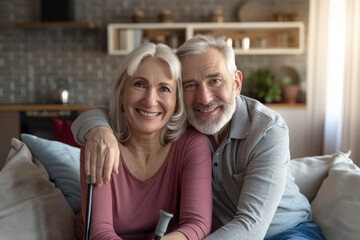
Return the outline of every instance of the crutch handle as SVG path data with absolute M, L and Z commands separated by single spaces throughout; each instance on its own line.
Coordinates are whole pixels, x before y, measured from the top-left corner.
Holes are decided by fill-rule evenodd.
M 168 225 L 168 224 L 170 220 L 173 216 L 173 214 L 167 212 L 162 210 L 160 210 L 160 216 L 156 229 L 155 236 L 154 240 L 160 240 L 161 238 L 165 233 L 167 229 Z

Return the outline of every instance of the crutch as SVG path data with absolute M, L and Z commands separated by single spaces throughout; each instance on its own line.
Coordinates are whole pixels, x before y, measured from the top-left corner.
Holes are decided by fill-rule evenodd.
M 86 183 L 88 184 L 87 199 L 86 213 L 85 222 L 85 227 L 84 240 L 88 240 L 89 238 L 90 223 L 91 217 L 92 196 L 93 185 L 91 182 L 90 175 L 89 175 L 87 176 L 86 177 Z
M 93 185 L 91 182 L 90 176 L 86 176 L 86 182 L 88 185 L 87 199 L 86 214 L 85 223 L 85 227 L 84 240 L 88 240 L 89 236 L 90 224 L 91 216 L 92 196 Z M 160 210 L 160 216 L 156 229 L 155 236 L 154 240 L 160 240 L 166 231 L 168 224 L 170 220 L 173 216 L 173 214 L 167 212 L 162 210 Z
M 154 240 L 160 240 L 162 236 L 163 236 L 167 229 L 168 225 L 168 224 L 170 220 L 173 216 L 173 214 L 167 212 L 162 210 L 160 210 L 160 217 L 158 222 L 157 225 L 156 229 L 155 236 Z

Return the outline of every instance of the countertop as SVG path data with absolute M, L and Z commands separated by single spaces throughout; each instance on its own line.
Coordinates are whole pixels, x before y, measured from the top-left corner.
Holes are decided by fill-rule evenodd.
M 63 104 L 12 104 L 3 104 L 5 105 L 0 105 L 0 111 L 4 111 L 2 112 L 9 111 L 52 111 L 65 110 L 72 111 L 70 110 L 77 111 L 84 111 L 84 110 L 98 106 L 103 106 L 99 104 L 93 105 L 83 105 Z
M 49 111 L 66 110 L 83 111 L 87 109 L 99 106 L 104 106 L 100 104 L 88 105 L 84 105 L 62 104 L 9 104 L 5 104 L 1 105 L 0 103 L 0 111 L 4 112 L 7 111 Z M 289 104 L 285 103 L 278 103 L 274 104 L 264 104 L 270 108 L 275 109 L 291 109 L 306 108 L 306 104 L 304 103 Z

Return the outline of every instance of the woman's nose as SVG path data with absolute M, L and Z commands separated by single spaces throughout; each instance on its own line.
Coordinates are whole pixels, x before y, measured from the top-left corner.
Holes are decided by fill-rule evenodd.
M 147 106 L 152 106 L 157 105 L 158 97 L 158 95 L 156 89 L 149 89 L 147 92 L 146 90 L 145 103 Z

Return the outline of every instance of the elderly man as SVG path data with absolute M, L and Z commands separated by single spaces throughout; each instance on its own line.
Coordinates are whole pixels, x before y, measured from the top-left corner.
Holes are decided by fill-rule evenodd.
M 197 36 L 188 40 L 176 52 L 182 63 L 182 78 L 185 102 L 189 123 L 199 131 L 207 135 L 211 146 L 212 152 L 213 177 L 212 181 L 213 199 L 213 217 L 212 232 L 206 239 L 216 240 L 243 239 L 253 240 L 266 238 L 270 240 L 281 239 L 323 239 L 321 231 L 315 223 L 311 221 L 311 212 L 309 202 L 299 191 L 290 172 L 290 162 L 288 128 L 280 115 L 253 99 L 240 95 L 242 84 L 242 75 L 235 65 L 235 56 L 232 48 L 227 45 L 224 38 L 215 39 L 204 36 Z M 117 169 L 119 158 L 119 152 L 116 139 L 109 128 L 106 109 L 101 108 L 89 110 L 81 115 L 75 122 L 72 128 L 75 138 L 79 143 L 86 144 L 87 158 L 86 172 L 100 185 L 109 181 L 111 172 L 117 173 Z

